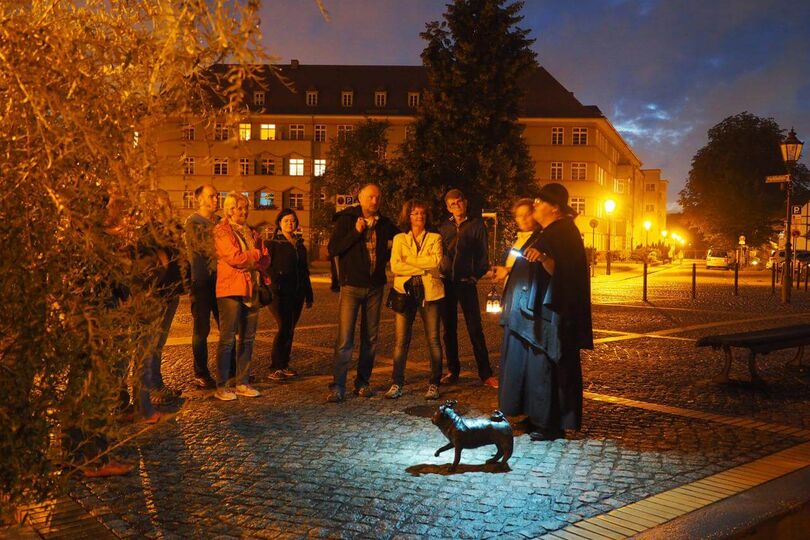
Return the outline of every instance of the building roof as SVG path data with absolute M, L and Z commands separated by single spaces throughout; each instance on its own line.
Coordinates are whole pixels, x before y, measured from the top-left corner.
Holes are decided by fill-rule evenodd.
M 261 85 L 252 82 L 248 88 L 249 107 L 257 113 L 295 115 L 360 115 L 413 116 L 415 112 L 408 104 L 408 92 L 420 92 L 428 86 L 427 71 L 421 66 L 349 65 L 305 65 L 294 60 L 289 64 L 282 64 L 274 66 L 279 74 L 291 84 L 289 89 L 265 65 L 260 72 Z M 544 68 L 539 67 L 526 76 L 523 82 L 524 94 L 520 106 L 519 117 L 556 118 L 604 118 L 598 107 L 583 105 Z M 252 104 L 252 92 L 263 89 L 267 93 L 264 107 Z M 387 107 L 380 108 L 374 105 L 375 91 L 387 91 Z M 306 105 L 306 93 L 309 89 L 318 91 L 318 106 Z M 344 108 L 341 104 L 342 91 L 353 91 L 353 106 Z M 210 69 L 213 74 L 223 75 L 230 66 L 219 63 Z

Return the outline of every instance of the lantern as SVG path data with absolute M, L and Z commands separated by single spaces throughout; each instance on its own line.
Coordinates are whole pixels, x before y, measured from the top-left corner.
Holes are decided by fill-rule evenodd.
M 493 285 L 489 292 L 487 296 L 486 309 L 487 313 L 497 314 L 502 312 L 501 296 L 496 285 Z

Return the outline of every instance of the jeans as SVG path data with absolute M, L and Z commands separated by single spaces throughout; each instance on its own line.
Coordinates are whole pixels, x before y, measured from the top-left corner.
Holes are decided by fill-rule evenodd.
M 160 332 L 152 348 L 151 357 L 147 357 L 147 361 L 150 362 L 150 389 L 161 389 L 164 385 L 161 369 L 161 364 L 162 352 L 168 337 L 171 326 L 179 304 L 179 295 L 171 298 L 167 299 L 167 304 L 162 319 Z
M 429 349 L 431 370 L 430 383 L 439 386 L 442 373 L 442 352 L 439 335 L 439 316 L 441 300 L 432 302 L 426 302 L 424 306 L 417 309 L 422 320 L 427 344 Z M 405 314 L 395 313 L 395 343 L 393 355 L 393 373 L 392 380 L 395 385 L 403 386 L 405 381 L 404 373 L 416 312 L 409 309 Z
M 193 320 L 192 347 L 194 362 L 194 375 L 200 377 L 206 377 L 210 376 L 208 365 L 208 346 L 207 341 L 210 331 L 210 318 L 212 312 L 215 320 L 219 325 L 219 314 L 215 292 L 216 286 L 215 275 L 212 281 L 198 282 L 193 282 L 190 290 L 191 306 L 191 312 Z
M 259 304 L 250 307 L 246 306 L 241 297 L 231 296 L 217 299 L 220 318 L 220 339 L 217 351 L 218 387 L 222 387 L 230 382 L 238 385 L 249 383 L 250 367 L 259 313 Z M 239 342 L 236 354 L 236 375 L 231 375 L 231 366 L 238 331 Z
M 271 358 L 271 370 L 287 369 L 289 364 L 295 327 L 300 317 L 304 302 L 304 295 L 295 293 L 291 294 L 284 294 L 274 287 L 272 303 L 268 307 L 277 322 L 278 330 L 273 343 Z
M 460 363 L 458 355 L 458 339 L 457 335 L 458 321 L 457 307 L 460 302 L 480 378 L 484 380 L 492 376 L 493 372 L 489 362 L 489 358 L 482 327 L 477 288 L 475 284 L 470 282 L 456 282 L 449 280 L 444 280 L 445 296 L 442 311 L 442 322 L 444 326 L 444 340 L 448 369 L 451 374 L 458 375 L 460 371 Z
M 339 303 L 339 322 L 333 369 L 333 380 L 330 389 L 345 392 L 347 375 L 350 364 L 354 342 L 354 334 L 358 311 L 361 315 L 360 323 L 361 341 L 359 358 L 356 377 L 354 382 L 355 388 L 368 386 L 373 367 L 377 341 L 384 286 L 365 288 L 345 285 L 341 287 Z

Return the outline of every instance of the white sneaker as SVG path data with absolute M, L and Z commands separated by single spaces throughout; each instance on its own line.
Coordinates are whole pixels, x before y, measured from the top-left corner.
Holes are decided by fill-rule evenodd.
M 220 387 L 215 391 L 214 396 L 217 399 L 224 401 L 231 401 L 237 399 L 237 395 L 230 388 Z
M 237 385 L 235 388 L 235 394 L 241 396 L 246 397 L 250 397 L 250 398 L 259 396 L 260 392 L 249 385 Z
M 394 399 L 399 398 L 402 394 L 402 387 L 394 383 L 387 392 L 386 391 L 385 397 L 389 399 Z

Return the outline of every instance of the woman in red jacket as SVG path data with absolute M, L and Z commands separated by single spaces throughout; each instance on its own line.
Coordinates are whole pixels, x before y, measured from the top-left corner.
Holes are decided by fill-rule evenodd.
M 259 280 L 263 279 L 262 273 L 269 263 L 268 253 L 259 236 L 247 226 L 249 200 L 239 192 L 229 192 L 223 203 L 224 218 L 214 229 L 214 237 L 217 260 L 216 296 L 220 319 L 220 339 L 217 351 L 217 366 L 218 376 L 216 398 L 225 401 L 236 400 L 237 396 L 256 397 L 260 393 L 249 385 L 250 367 L 260 305 L 258 297 Z M 237 331 L 239 338 L 236 362 L 236 375 L 234 380 L 229 380 L 229 369 Z

